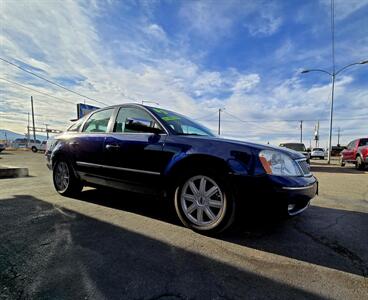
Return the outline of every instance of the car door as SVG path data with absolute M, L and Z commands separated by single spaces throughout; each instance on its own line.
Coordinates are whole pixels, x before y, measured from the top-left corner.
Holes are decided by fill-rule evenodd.
M 115 108 L 111 108 L 107 109 L 101 110 L 92 113 L 84 124 L 81 132 L 73 136 L 69 141 L 69 146 L 74 156 L 77 171 L 79 172 L 82 177 L 101 176 L 101 166 L 103 165 L 104 153 L 104 141 L 106 137 L 106 134 L 112 125 L 112 116 Z
M 348 148 L 344 150 L 344 155 L 343 153 L 344 158 L 345 159 L 343 160 L 350 161 L 355 159 L 354 155 L 354 151 L 356 144 L 357 141 L 355 140 L 351 142 L 350 142 L 347 147 Z
M 130 106 L 122 106 L 117 113 L 112 132 L 108 134 L 104 142 L 104 155 L 105 159 L 107 176 L 115 181 L 124 188 L 140 192 L 150 192 L 160 187 L 161 183 L 160 181 L 161 175 L 169 159 L 170 155 L 163 151 L 163 147 L 167 133 L 165 130 L 151 114 L 142 107 Z M 140 120 L 147 122 L 160 129 L 161 132 L 155 133 L 145 132 L 142 130 L 132 130 L 127 128 L 126 123 L 131 119 Z

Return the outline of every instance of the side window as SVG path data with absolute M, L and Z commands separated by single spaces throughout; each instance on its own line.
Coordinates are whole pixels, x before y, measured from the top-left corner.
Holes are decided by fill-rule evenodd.
M 364 146 L 368 146 L 368 139 L 360 139 L 359 143 L 359 147 Z
M 355 140 L 351 142 L 350 142 L 348 146 L 348 149 L 351 150 L 355 148 L 356 141 Z
M 105 110 L 96 112 L 91 115 L 85 124 L 83 130 L 83 132 L 93 132 L 91 133 L 98 132 L 107 132 L 107 128 L 114 109 L 107 109 Z
M 153 127 L 161 129 L 161 127 L 155 121 L 150 114 L 143 110 L 144 109 L 133 107 L 122 107 L 120 109 L 115 122 L 114 127 L 114 132 L 142 132 L 140 131 L 131 130 L 124 127 L 127 120 L 128 119 L 137 119 L 139 120 L 151 122 L 152 126 Z

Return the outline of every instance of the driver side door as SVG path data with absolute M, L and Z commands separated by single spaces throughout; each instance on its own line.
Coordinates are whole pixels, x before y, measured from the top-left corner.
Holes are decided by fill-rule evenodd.
M 169 158 L 163 151 L 163 147 L 167 134 L 163 128 L 158 123 L 147 111 L 140 107 L 130 106 L 121 107 L 117 113 L 113 129 L 107 136 L 104 142 L 104 159 L 108 172 L 108 176 L 122 188 L 132 191 L 150 193 L 160 186 L 161 175 L 166 165 Z M 131 119 L 138 119 L 147 122 L 151 122 L 151 125 L 161 129 L 160 133 L 152 133 L 137 129 L 136 130 L 128 129 L 126 125 Z

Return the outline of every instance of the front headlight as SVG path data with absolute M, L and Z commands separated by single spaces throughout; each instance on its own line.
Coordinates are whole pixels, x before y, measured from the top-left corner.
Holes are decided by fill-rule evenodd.
M 281 152 L 272 150 L 264 150 L 259 153 L 259 158 L 266 173 L 270 175 L 285 176 L 302 176 L 301 169 L 297 166 L 296 162 L 287 155 Z

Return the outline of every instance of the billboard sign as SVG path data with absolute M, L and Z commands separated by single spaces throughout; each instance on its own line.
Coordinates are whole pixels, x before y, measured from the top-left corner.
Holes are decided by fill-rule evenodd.
M 77 106 L 77 118 L 79 119 L 93 111 L 99 109 L 99 107 L 94 106 L 81 103 L 78 103 Z

